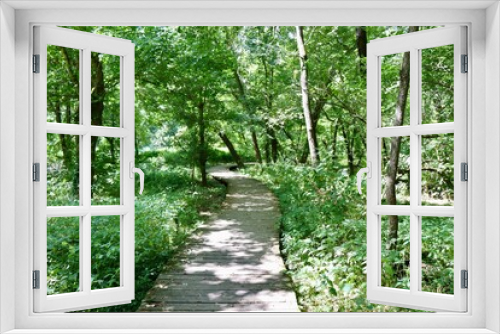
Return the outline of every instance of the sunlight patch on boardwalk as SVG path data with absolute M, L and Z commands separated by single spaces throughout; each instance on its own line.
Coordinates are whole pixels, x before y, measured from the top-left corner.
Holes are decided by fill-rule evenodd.
M 299 312 L 296 297 L 291 287 L 289 278 L 285 274 L 285 267 L 279 251 L 279 234 L 278 223 L 280 216 L 277 201 L 267 187 L 260 182 L 223 167 L 216 167 L 209 171 L 212 176 L 228 183 L 228 193 L 221 212 L 202 225 L 173 263 L 165 267 L 139 308 L 138 312 Z

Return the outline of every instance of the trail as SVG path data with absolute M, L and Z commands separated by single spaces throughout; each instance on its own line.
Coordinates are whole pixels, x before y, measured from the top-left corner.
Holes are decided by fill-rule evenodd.
M 212 176 L 227 183 L 228 191 L 226 199 L 219 214 L 211 218 L 200 227 L 173 264 L 169 264 L 159 276 L 139 308 L 138 312 L 299 312 L 296 297 L 285 273 L 285 267 L 279 251 L 279 234 L 278 223 L 280 216 L 277 200 L 263 183 L 219 165 L 209 171 Z

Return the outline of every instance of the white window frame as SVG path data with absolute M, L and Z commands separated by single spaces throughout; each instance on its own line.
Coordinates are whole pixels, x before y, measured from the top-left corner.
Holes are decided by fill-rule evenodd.
M 461 270 L 467 270 L 467 238 L 466 234 L 467 202 L 467 182 L 461 181 L 461 163 L 467 163 L 467 130 L 466 125 L 467 103 L 467 73 L 461 73 L 461 55 L 467 54 L 466 28 L 462 26 L 450 26 L 375 40 L 368 44 L 367 57 L 367 163 L 371 168 L 371 176 L 367 181 L 367 299 L 374 303 L 407 307 L 424 310 L 442 310 L 461 312 L 467 310 L 467 290 L 461 287 Z M 421 254 L 421 220 L 423 216 L 454 217 L 454 295 L 426 292 L 421 290 L 422 259 Z M 422 93 L 421 80 L 421 50 L 453 44 L 454 84 L 454 122 L 431 124 L 422 124 L 421 97 Z M 421 156 L 422 152 L 421 135 L 440 134 L 454 134 L 453 146 L 454 166 L 454 206 L 424 206 L 420 205 L 421 189 Z M 381 249 L 386 246 L 381 244 L 381 216 L 394 215 L 408 216 L 410 221 L 410 231 L 408 236 L 410 243 L 410 285 L 408 290 L 381 286 Z M 382 56 L 410 52 L 410 121 L 409 125 L 395 126 L 382 126 L 381 107 L 381 72 Z M 399 136 L 407 137 L 410 141 L 410 205 L 381 205 L 381 181 L 383 174 L 381 160 L 381 139 Z
M 160 332 L 180 332 L 174 328 L 199 328 L 199 332 L 232 333 L 244 328 L 254 328 L 254 332 L 279 333 L 338 332 L 351 327 L 350 333 L 392 332 L 396 333 L 413 332 L 410 328 L 420 328 L 419 332 L 436 332 L 491 333 L 500 331 L 499 229 L 497 224 L 499 218 L 500 178 L 498 165 L 500 161 L 498 127 L 499 92 L 500 15 L 497 3 L 451 2 L 436 2 L 426 5 L 445 9 L 425 8 L 426 4 L 410 9 L 389 9 L 394 3 L 372 1 L 367 9 L 365 3 L 360 3 L 360 8 L 350 10 L 344 8 L 357 7 L 356 2 L 338 2 L 337 8 L 322 4 L 289 2 L 281 6 L 274 2 L 274 10 L 261 3 L 234 5 L 233 9 L 222 9 L 219 3 L 205 4 L 206 8 L 189 8 L 188 4 L 171 3 L 171 8 L 157 9 L 158 3 L 135 4 L 135 8 L 151 6 L 151 10 L 123 9 L 108 10 L 96 9 L 81 9 L 82 7 L 127 6 L 128 2 L 80 2 L 72 8 L 56 10 L 58 6 L 72 6 L 66 2 L 24 2 L 9 1 L 14 6 L 38 6 L 38 9 L 13 11 L 6 3 L 0 3 L 0 70 L 1 117 L 0 130 L 0 183 L 1 232 L 0 267 L 2 274 L 0 281 L 2 331 L 16 329 L 13 333 L 38 333 L 37 329 L 64 329 L 61 333 L 77 332 L 71 329 L 95 329 L 89 332 L 101 333 L 108 329 L 135 329 L 142 323 L 142 328 L 171 328 Z M 31 77 L 29 72 L 31 60 L 31 31 L 34 24 L 87 25 L 292 25 L 403 25 L 465 24 L 469 27 L 470 55 L 469 98 L 468 143 L 470 156 L 469 211 L 469 234 L 471 238 L 468 248 L 469 257 L 470 285 L 468 291 L 469 309 L 468 313 L 408 314 L 205 314 L 34 314 L 30 284 L 32 264 L 31 253 L 32 203 L 30 174 L 32 150 L 30 146 L 32 132 Z M 8 191 L 2 185 L 13 184 L 9 179 L 15 168 L 15 221 L 13 212 L 8 210 Z M 12 135 L 5 124 L 15 127 L 15 149 L 9 149 L 8 134 Z M 486 184 L 485 171 L 492 172 Z M 487 156 L 484 152 L 485 146 L 491 150 Z M 13 39 L 11 31 L 15 31 L 15 45 Z M 15 159 L 15 163 L 9 163 L 9 158 Z M 15 90 L 11 85 L 15 77 Z M 145 332 L 129 330 L 128 333 Z M 460 5 L 463 9 L 452 9 Z
M 39 181 L 33 184 L 34 200 L 34 270 L 39 270 L 39 289 L 34 290 L 34 312 L 69 311 L 128 303 L 134 299 L 135 289 L 134 232 L 135 220 L 134 191 L 135 187 L 134 179 L 130 178 L 134 164 L 134 136 L 135 132 L 134 97 L 135 86 L 134 81 L 134 44 L 127 40 L 50 26 L 35 26 L 34 31 L 34 53 L 39 55 L 39 73 L 33 74 L 34 142 L 34 162 L 40 164 Z M 76 49 L 79 53 L 80 90 L 79 94 L 80 116 L 80 124 L 68 124 L 47 122 L 47 45 L 53 45 Z M 51 217 L 79 217 L 79 291 L 68 293 L 47 295 L 47 219 Z M 78 159 L 80 170 L 80 187 L 79 206 L 47 206 L 47 133 L 79 135 L 80 155 Z M 120 60 L 120 125 L 116 127 L 98 126 L 91 125 L 91 52 L 117 56 Z M 91 289 L 91 274 L 92 216 L 120 216 L 119 275 L 120 286 L 106 289 Z M 116 138 L 120 140 L 120 205 L 91 205 L 91 140 L 92 136 Z

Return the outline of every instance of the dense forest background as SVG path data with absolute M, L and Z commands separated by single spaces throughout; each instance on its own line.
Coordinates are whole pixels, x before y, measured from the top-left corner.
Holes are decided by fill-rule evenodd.
M 134 311 L 164 265 L 209 211 L 216 210 L 224 196 L 224 188 L 207 177 L 207 166 L 232 162 L 246 172 L 266 182 L 279 198 L 283 216 L 281 222 L 281 245 L 286 264 L 293 281 L 302 311 L 331 312 L 362 312 L 407 311 L 399 308 L 370 304 L 366 299 L 366 197 L 356 193 L 355 173 L 366 164 L 366 54 L 369 40 L 418 31 L 434 27 L 73 27 L 69 28 L 131 40 L 136 46 L 136 110 L 136 163 L 146 174 L 144 195 L 136 198 L 136 299 L 132 304 L 102 309 L 97 311 Z M 422 118 L 424 123 L 453 122 L 453 47 L 446 46 L 422 51 Z M 48 122 L 79 123 L 79 65 L 78 50 L 52 46 L 48 50 Z M 453 293 L 453 219 L 431 217 L 422 222 L 423 268 L 423 291 Z M 51 218 L 48 223 L 48 256 L 49 294 L 78 291 L 78 218 Z M 79 205 L 79 136 L 48 134 L 48 205 Z M 453 135 L 434 135 L 422 137 L 422 200 L 424 205 L 453 205 Z M 92 53 L 92 125 L 116 126 L 120 125 L 119 102 L 120 59 L 115 56 Z M 382 126 L 409 125 L 409 53 L 385 56 L 382 60 Z M 114 217 L 95 217 L 92 221 L 92 288 L 104 288 L 119 285 L 119 224 Z M 383 285 L 409 289 L 409 217 L 382 216 L 382 238 L 387 247 L 382 251 Z M 92 137 L 92 204 L 118 204 L 119 200 L 120 140 Z M 382 197 L 385 204 L 409 204 L 409 138 L 398 137 L 382 139 Z

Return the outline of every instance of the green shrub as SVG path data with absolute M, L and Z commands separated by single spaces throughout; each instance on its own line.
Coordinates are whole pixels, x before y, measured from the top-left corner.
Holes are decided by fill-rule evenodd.
M 206 188 L 199 186 L 197 182 L 191 182 L 189 169 L 173 168 L 167 171 L 147 172 L 145 178 L 145 192 L 136 198 L 135 227 L 135 300 L 128 304 L 89 310 L 93 312 L 134 312 L 138 307 L 164 266 L 203 219 L 199 212 L 209 210 L 216 210 L 224 198 L 225 190 L 222 185 L 214 181 Z M 48 224 L 48 294 L 62 293 L 78 291 L 79 262 L 78 258 L 79 218 L 51 218 Z M 119 286 L 119 216 L 104 216 L 102 217 L 92 217 L 92 288 L 96 289 Z
M 304 166 L 294 166 L 280 163 L 272 165 L 256 166 L 246 169 L 250 174 L 262 180 L 269 185 L 279 199 L 282 214 L 281 223 L 281 249 L 290 275 L 294 284 L 301 310 L 309 312 L 390 312 L 413 311 L 408 309 L 371 304 L 366 298 L 366 197 L 357 193 L 355 177 L 350 177 L 346 169 L 335 170 L 323 163 L 315 168 Z M 428 218 L 423 226 L 423 262 L 429 264 L 424 270 L 423 289 L 427 291 L 453 293 L 453 275 L 452 271 L 453 265 L 453 220 L 448 218 Z M 403 287 L 408 285 L 406 266 L 395 266 L 400 263 L 407 264 L 409 260 L 408 224 L 401 219 L 398 237 L 398 248 L 393 251 L 384 251 L 382 280 L 388 286 Z M 386 238 L 387 228 L 382 228 L 382 236 Z M 394 267 L 399 268 L 397 272 L 390 270 Z

